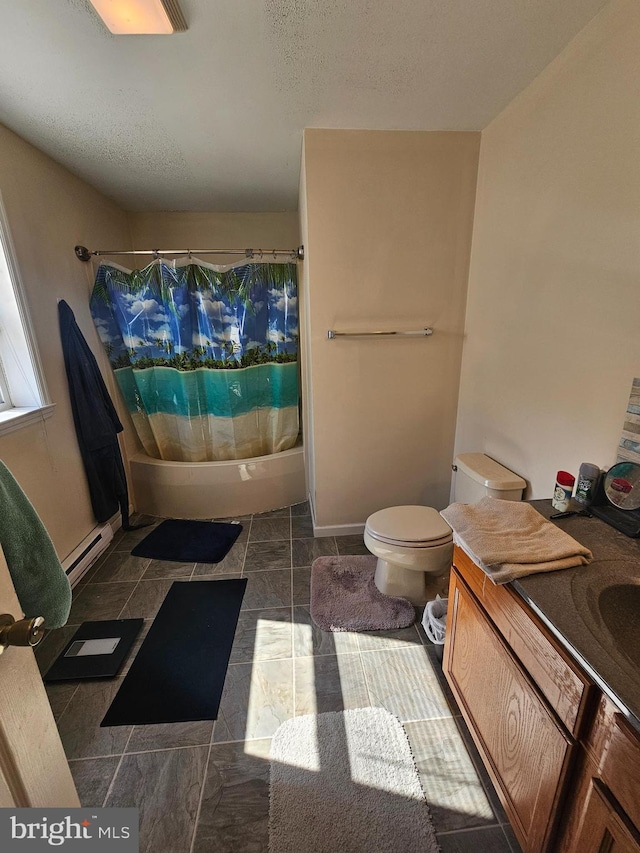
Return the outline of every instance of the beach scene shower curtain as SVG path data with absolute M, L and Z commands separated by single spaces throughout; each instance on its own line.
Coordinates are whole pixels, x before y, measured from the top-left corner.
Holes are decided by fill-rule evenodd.
M 258 263 L 243 261 L 233 265 L 219 266 L 189 258 L 179 261 L 157 260 L 141 270 L 128 270 L 112 263 L 99 265 L 90 302 L 92 316 L 139 437 L 148 456 L 165 460 L 197 462 L 252 458 L 289 449 L 296 443 L 299 427 L 297 278 L 295 263 Z

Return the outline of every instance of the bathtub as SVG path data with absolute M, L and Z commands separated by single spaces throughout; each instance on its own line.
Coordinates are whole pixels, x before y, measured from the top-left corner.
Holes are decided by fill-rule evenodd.
M 201 519 L 220 518 L 264 512 L 306 500 L 304 449 L 301 445 L 276 454 L 240 460 L 194 463 L 157 460 L 142 453 L 130 457 L 131 484 L 137 512 L 163 517 Z

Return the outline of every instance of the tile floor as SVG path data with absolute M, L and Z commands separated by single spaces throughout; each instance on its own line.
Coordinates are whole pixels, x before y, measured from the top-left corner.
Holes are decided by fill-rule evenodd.
M 83 620 L 143 617 L 146 631 L 173 581 L 247 576 L 248 581 L 217 722 L 99 728 L 99 724 L 127 669 L 116 680 L 52 685 L 47 690 L 82 803 L 88 806 L 135 806 L 140 809 L 141 851 L 157 853 L 256 853 L 267 850 L 267 836 L 270 739 L 282 721 L 295 715 L 379 705 L 399 716 L 409 736 L 443 853 L 515 853 L 519 848 L 442 675 L 439 660 L 441 649 L 429 643 L 420 626 L 388 632 L 326 634 L 315 627 L 309 615 L 310 565 L 318 555 L 367 553 L 359 536 L 314 539 L 307 503 L 240 519 L 244 530 L 228 555 L 220 564 L 183 564 L 132 557 L 129 551 L 151 528 L 118 535 L 108 551 L 76 587 L 69 625 L 48 635 L 36 652 L 44 672 Z

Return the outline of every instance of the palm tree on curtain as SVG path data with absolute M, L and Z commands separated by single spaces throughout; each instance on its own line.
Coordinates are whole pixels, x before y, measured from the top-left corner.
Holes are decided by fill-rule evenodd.
M 295 263 L 280 264 L 258 263 L 249 260 L 245 265 L 235 267 L 223 272 L 214 271 L 196 264 L 190 264 L 187 268 L 187 286 L 190 293 L 209 289 L 226 297 L 230 302 L 237 301 L 249 311 L 254 311 L 254 297 L 257 290 L 264 288 L 284 288 L 296 279 L 296 267 Z
M 224 360 L 227 362 L 231 359 L 234 353 L 234 349 L 233 342 L 229 340 L 224 340 L 220 345 L 224 356 Z
M 92 298 L 107 305 L 112 304 L 109 289 L 141 297 L 148 292 L 178 320 L 179 310 L 174 293 L 185 287 L 188 293 L 209 291 L 223 298 L 231 305 L 239 303 L 249 312 L 255 313 L 255 298 L 258 291 L 280 289 L 284 291 L 296 280 L 296 263 L 274 264 L 251 261 L 225 271 L 212 270 L 197 263 L 191 263 L 184 267 L 174 267 L 161 261 L 155 261 L 144 268 L 128 272 L 102 264 L 98 269 Z M 183 362 L 174 356 L 174 343 L 166 336 L 153 339 L 153 345 L 167 353 L 167 357 L 176 367 Z M 278 347 L 272 340 L 261 347 L 263 361 L 274 360 L 278 354 Z M 232 366 L 233 345 L 220 344 L 225 366 Z M 214 360 L 214 344 L 207 339 L 210 356 Z M 136 350 L 132 347 L 128 352 L 130 359 L 136 356 Z M 192 350 L 191 355 L 196 357 L 207 354 Z M 255 362 L 257 354 L 251 360 Z
M 142 294 L 148 290 L 158 298 L 160 302 L 174 312 L 176 311 L 173 296 L 173 289 L 180 286 L 180 280 L 176 270 L 162 262 L 155 261 L 144 268 L 127 272 L 117 268 L 102 264 L 98 268 L 92 298 L 107 305 L 111 305 L 111 297 L 109 291 L 109 286 L 118 292 L 130 294 Z
M 106 304 L 110 304 L 109 284 L 117 290 L 127 293 L 137 293 L 148 289 L 158 297 L 162 303 L 175 313 L 176 309 L 172 291 L 185 284 L 189 292 L 208 290 L 217 292 L 231 300 L 238 300 L 251 311 L 256 290 L 263 287 L 284 288 L 296 278 L 296 263 L 276 264 L 249 262 L 244 265 L 221 272 L 212 270 L 194 263 L 182 268 L 174 268 L 161 261 L 155 261 L 145 268 L 128 273 L 102 264 L 98 269 L 92 296 Z

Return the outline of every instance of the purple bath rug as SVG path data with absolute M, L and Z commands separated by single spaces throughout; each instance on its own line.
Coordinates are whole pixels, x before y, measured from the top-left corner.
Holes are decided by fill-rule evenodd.
M 415 611 L 412 603 L 403 598 L 384 595 L 375 587 L 374 576 L 377 561 L 375 556 L 329 556 L 318 558 L 312 563 L 310 593 L 310 612 L 313 620 L 322 630 L 331 632 L 385 630 L 408 627 L 415 622 Z

